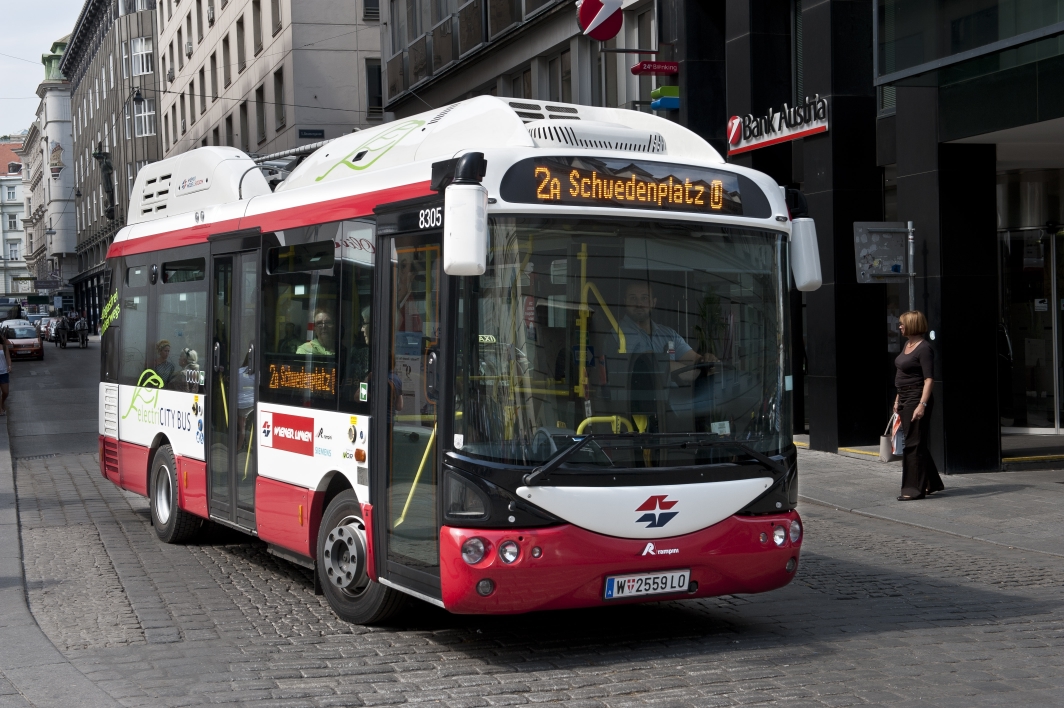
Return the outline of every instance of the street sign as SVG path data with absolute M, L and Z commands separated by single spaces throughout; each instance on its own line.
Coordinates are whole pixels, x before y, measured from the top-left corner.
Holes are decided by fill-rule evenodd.
M 37 279 L 34 284 L 38 290 L 57 289 L 63 286 L 62 280 L 56 279 Z
M 638 76 L 645 75 L 674 75 L 679 73 L 679 66 L 678 62 L 668 61 L 642 61 L 631 67 L 631 73 Z
M 298 129 L 298 137 L 301 139 L 324 139 L 325 135 L 324 129 Z

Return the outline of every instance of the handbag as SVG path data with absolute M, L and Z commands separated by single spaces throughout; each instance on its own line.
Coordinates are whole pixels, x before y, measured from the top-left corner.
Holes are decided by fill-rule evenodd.
M 887 425 L 883 433 L 880 438 L 880 447 L 879 458 L 881 462 L 891 462 L 900 458 L 901 452 L 904 448 L 904 430 L 901 426 L 900 418 L 895 412 L 889 420 Z

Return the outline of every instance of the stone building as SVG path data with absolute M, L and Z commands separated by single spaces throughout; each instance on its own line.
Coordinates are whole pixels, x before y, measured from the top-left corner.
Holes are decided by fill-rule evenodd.
M 69 283 L 77 274 L 74 170 L 71 165 L 74 159 L 71 128 L 70 83 L 61 72 L 61 63 L 70 35 L 52 43 L 49 52 L 42 55 L 44 79 L 37 88 L 40 103 L 19 154 L 23 162 L 22 179 L 25 206 L 26 263 L 39 294 L 62 297 L 63 307 L 73 307 L 73 291 Z
M 381 120 L 378 8 L 376 0 L 160 0 L 158 12 L 160 65 L 164 82 L 161 122 L 165 155 L 170 156 L 199 146 L 227 144 L 255 154 L 272 153 L 331 138 Z
M 29 277 L 24 258 L 25 248 L 23 222 L 25 215 L 25 204 L 22 193 L 22 168 L 21 159 L 16 153 L 22 146 L 21 140 L 15 141 L 0 137 L 0 243 L 2 247 L 0 254 L 0 295 L 7 295 L 19 293 L 29 293 L 32 288 L 32 281 Z
M 71 84 L 71 108 L 74 152 L 71 162 L 74 177 L 77 271 L 71 282 L 75 292 L 75 307 L 85 311 L 94 326 L 98 319 L 101 278 L 107 249 L 119 229 L 125 224 L 131 191 L 139 168 L 160 158 L 160 143 L 157 117 L 159 78 L 155 31 L 155 0 L 86 0 L 76 23 L 60 67 Z

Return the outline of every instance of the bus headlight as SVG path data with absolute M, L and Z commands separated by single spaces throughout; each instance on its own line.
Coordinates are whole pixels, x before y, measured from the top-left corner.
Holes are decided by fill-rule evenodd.
M 786 540 L 787 534 L 786 530 L 781 526 L 775 526 L 773 533 L 773 540 L 776 546 L 780 547 L 783 546 Z
M 796 543 L 801 536 L 802 532 L 801 523 L 797 520 L 792 520 L 790 524 L 790 539 L 792 543 Z
M 498 553 L 500 558 L 506 563 L 510 564 L 514 562 L 518 559 L 520 551 L 517 543 L 511 540 L 502 543 L 499 547 Z
M 466 539 L 462 546 L 462 555 L 463 559 L 467 564 L 474 565 L 480 562 L 484 558 L 486 551 L 486 545 L 483 540 L 477 537 Z

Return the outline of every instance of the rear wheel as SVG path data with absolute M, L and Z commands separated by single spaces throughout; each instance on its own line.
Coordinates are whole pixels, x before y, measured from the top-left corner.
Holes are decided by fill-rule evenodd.
M 153 525 L 158 538 L 166 543 L 178 543 L 191 537 L 201 526 L 201 519 L 179 508 L 178 501 L 177 472 L 176 462 L 171 446 L 163 445 L 157 450 L 153 463 L 150 479 L 149 498 Z
M 341 619 L 356 624 L 365 625 L 383 622 L 395 614 L 407 600 L 401 593 L 370 580 L 367 571 L 367 531 L 356 495 L 353 490 L 344 490 L 330 502 L 319 529 L 316 554 L 318 575 L 325 596 L 333 610 Z

